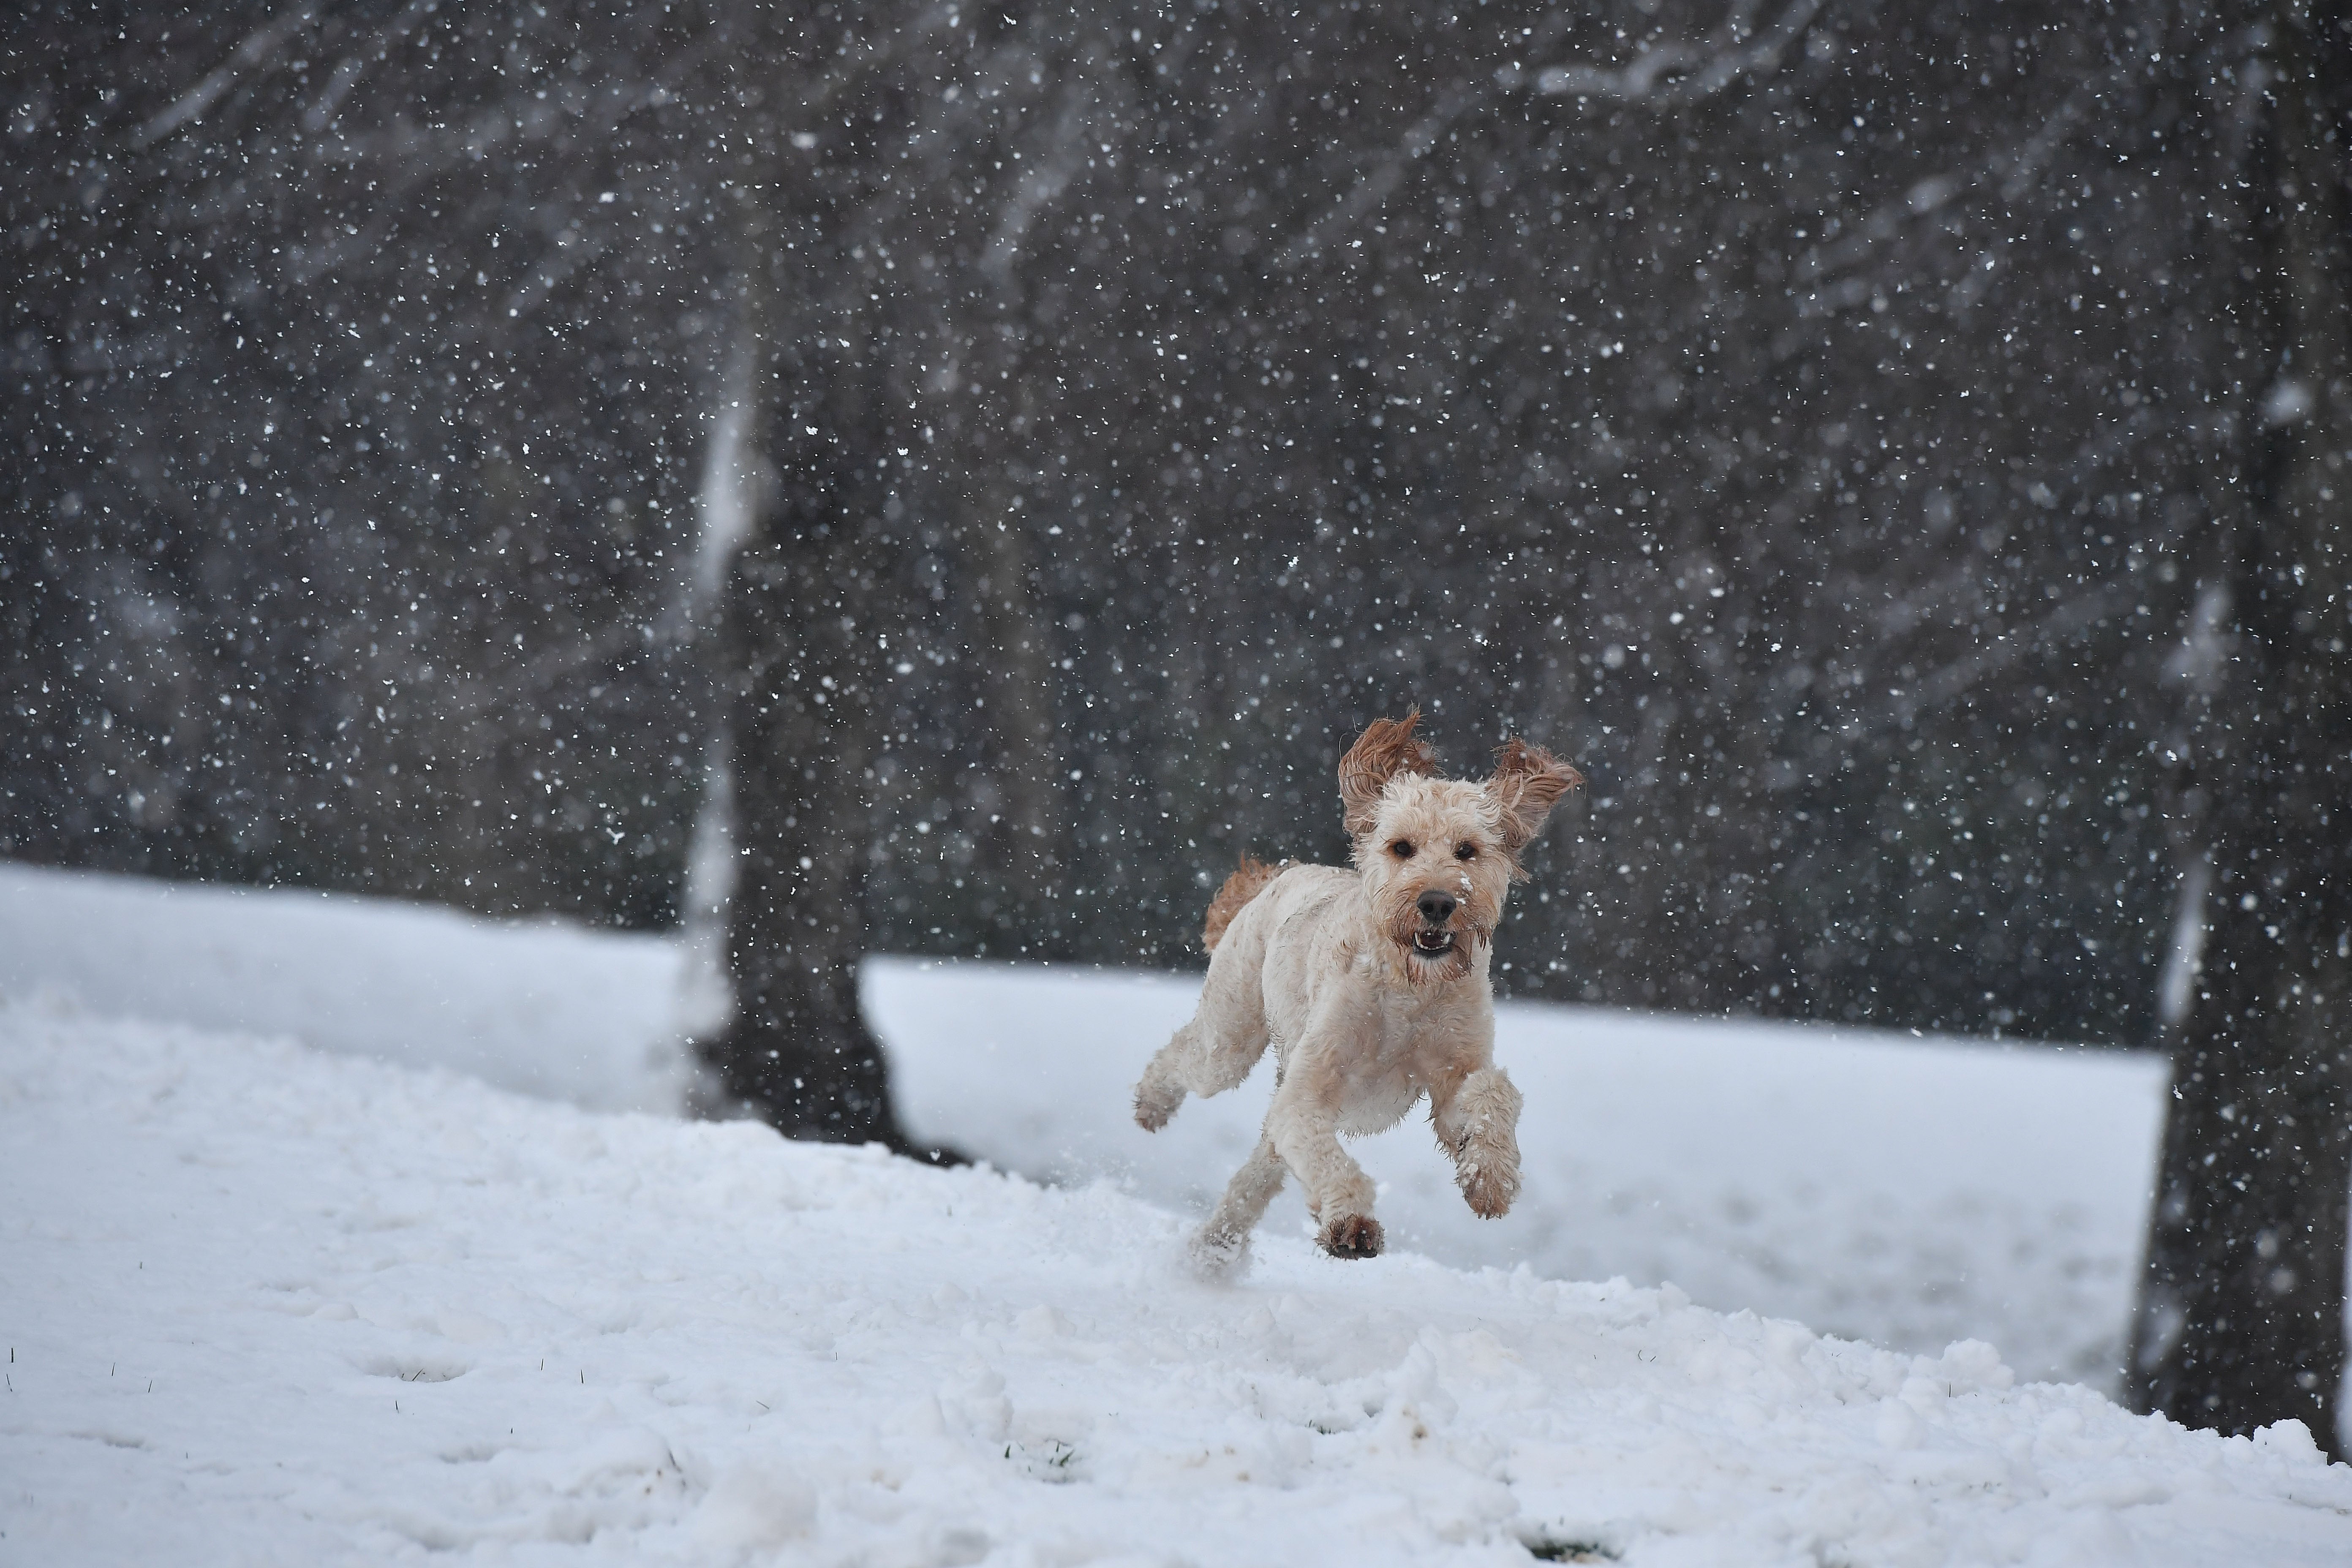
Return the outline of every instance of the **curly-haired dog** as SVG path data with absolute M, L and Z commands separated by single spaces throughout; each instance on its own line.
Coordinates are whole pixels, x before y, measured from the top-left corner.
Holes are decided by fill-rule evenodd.
M 1518 1092 L 1492 1059 L 1494 1016 L 1488 973 L 1490 944 L 1512 880 L 1525 879 L 1518 857 L 1580 773 L 1543 751 L 1513 739 L 1499 751 L 1495 773 L 1483 783 L 1438 778 L 1435 753 L 1413 735 L 1418 710 L 1401 721 L 1375 721 L 1340 761 L 1338 777 L 1355 869 L 1244 860 L 1210 905 L 1203 936 L 1213 959 L 1196 1014 L 1150 1061 L 1135 1090 L 1136 1120 L 1149 1131 L 1165 1125 L 1188 1092 L 1210 1096 L 1242 1083 L 1271 1041 L 1277 1054 L 1276 1089 L 1258 1144 L 1193 1242 L 1195 1260 L 1213 1273 L 1234 1268 L 1287 1170 L 1303 1183 L 1323 1249 L 1338 1258 L 1375 1257 L 1382 1247 L 1370 1181 L 1338 1141 L 1390 1128 L 1427 1094 L 1433 1127 L 1473 1211 L 1488 1218 L 1507 1213 L 1519 1187 Z

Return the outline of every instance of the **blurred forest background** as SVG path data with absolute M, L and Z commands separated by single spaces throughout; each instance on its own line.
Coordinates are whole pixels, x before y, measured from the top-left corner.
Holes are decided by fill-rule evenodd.
M 865 915 L 879 947 L 1192 964 L 1202 885 L 1242 852 L 1339 852 L 1329 767 L 1363 721 L 1418 700 L 1459 767 L 1515 729 L 1575 760 L 1593 783 L 1502 947 L 1511 989 L 1542 995 L 2140 1044 L 2149 1040 L 2177 881 L 2161 811 L 2165 670 L 2182 641 L 2202 535 L 2241 501 L 2232 422 L 2277 367 L 2243 359 L 2229 52 L 2252 47 L 2226 20 L 2018 4 L 1926 7 L 1334 7 L 1281 21 L 1214 8 L 605 6 L 360 5 L 71 7 L 44 31 L 23 20 L 9 65 L 9 606 L 7 853 L 159 873 L 333 886 L 653 925 L 678 918 L 693 821 L 740 683 L 790 676 L 726 646 L 727 548 L 811 623 L 788 637 L 872 644 L 850 775 L 870 850 Z M 836 536 L 793 550 L 711 503 L 732 483 Z M 1643 68 L 1660 38 L 1696 40 L 1675 73 Z M 804 573 L 855 631 L 784 585 Z
M 2242 1288 L 2308 1325 L 2341 1295 L 2346 1113 L 2335 1005 L 2352 950 L 2343 885 L 2345 457 L 2352 448 L 2345 6 L 1805 0 L 1019 5 L 271 0 L 204 9 L 41 3 L 5 24 L 7 530 L 0 538 L 1 855 L 176 876 L 326 886 L 652 927 L 686 914 L 698 817 L 731 791 L 738 1045 L 858 1027 L 845 977 L 866 949 L 1191 965 L 1205 893 L 1240 853 L 1342 856 L 1331 764 L 1366 720 L 1417 703 L 1455 767 L 1520 732 L 1587 773 L 1498 946 L 1500 984 L 1521 995 L 2128 1045 L 2228 1054 L 2308 1137 L 2245 1146 L 2221 1166 L 2273 1220 L 2211 1222 Z M 2200 1247 L 2185 1154 L 2252 1135 L 2221 1087 L 2176 1113 L 2172 1226 Z M 729 1084 L 791 1125 L 872 1113 L 877 1082 L 803 1106 L 739 1049 Z M 2316 1248 L 2277 1287 L 2279 1212 Z

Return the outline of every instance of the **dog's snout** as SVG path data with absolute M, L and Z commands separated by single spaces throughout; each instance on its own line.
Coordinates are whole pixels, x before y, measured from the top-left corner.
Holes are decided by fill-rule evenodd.
M 1424 921 L 1432 925 L 1441 924 L 1450 918 L 1457 907 L 1458 900 L 1452 895 L 1442 890 L 1431 889 L 1422 893 L 1417 901 L 1417 908 Z

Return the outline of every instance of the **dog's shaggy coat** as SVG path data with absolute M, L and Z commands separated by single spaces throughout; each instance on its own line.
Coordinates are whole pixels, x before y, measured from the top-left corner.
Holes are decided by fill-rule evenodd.
M 1270 1042 L 1277 1053 L 1276 1089 L 1258 1144 L 1193 1242 L 1195 1260 L 1213 1273 L 1233 1268 L 1286 1171 L 1300 1179 L 1326 1251 L 1341 1258 L 1373 1257 L 1382 1247 L 1370 1182 L 1338 1140 L 1386 1130 L 1426 1094 L 1433 1127 L 1472 1210 L 1489 1218 L 1507 1213 L 1518 1189 L 1517 1091 L 1492 1059 L 1491 942 L 1511 881 L 1524 878 L 1518 857 L 1562 795 L 1583 782 L 1574 769 L 1515 739 L 1500 749 L 1494 774 L 1482 783 L 1438 778 L 1435 754 L 1414 736 L 1417 710 L 1402 721 L 1375 721 L 1339 763 L 1339 782 L 1355 869 L 1244 859 L 1211 903 L 1202 937 L 1213 956 L 1197 1013 L 1151 1060 L 1135 1091 L 1136 1120 L 1149 1131 L 1165 1125 L 1188 1092 L 1212 1096 L 1244 1081 Z

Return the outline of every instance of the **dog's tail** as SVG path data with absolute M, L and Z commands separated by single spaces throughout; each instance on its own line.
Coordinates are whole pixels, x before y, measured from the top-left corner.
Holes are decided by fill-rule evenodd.
M 1202 938 L 1205 948 L 1213 951 L 1234 918 L 1265 887 L 1295 863 L 1288 861 L 1270 865 L 1244 854 L 1237 869 L 1228 878 L 1213 900 L 1207 911 Z

